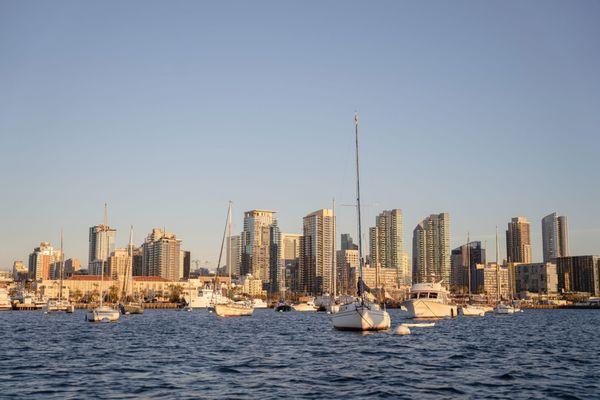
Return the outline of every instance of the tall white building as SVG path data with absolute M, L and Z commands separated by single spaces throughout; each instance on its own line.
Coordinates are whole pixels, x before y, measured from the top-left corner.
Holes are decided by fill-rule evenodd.
M 379 266 L 383 268 L 390 268 L 396 270 L 398 279 L 397 284 L 403 284 L 405 280 L 404 271 L 402 263 L 403 251 L 403 222 L 402 211 L 398 209 L 384 211 L 376 217 L 376 226 L 369 229 L 370 249 L 370 264 L 374 267 Z
M 542 220 L 543 259 L 544 263 L 550 262 L 558 257 L 564 257 L 569 256 L 569 246 L 568 233 L 567 216 L 558 216 L 556 212 L 546 215 Z
M 143 275 L 148 276 L 159 276 L 169 280 L 177 281 L 180 277 L 180 271 L 181 241 L 176 238 L 175 234 L 171 233 L 155 228 L 147 237 L 145 242 L 142 246 L 143 255 L 142 264 Z
M 447 287 L 450 281 L 450 218 L 448 213 L 442 213 L 440 214 L 433 214 L 421 221 L 415 228 L 413 232 L 413 283 L 425 282 L 435 280 L 437 281 L 442 280 Z
M 335 218 L 331 209 L 320 209 L 304 217 L 303 222 L 303 238 L 301 244 L 301 251 L 300 264 L 301 274 L 300 278 L 305 292 L 314 294 L 331 293 L 333 289 L 333 258 L 334 230 Z

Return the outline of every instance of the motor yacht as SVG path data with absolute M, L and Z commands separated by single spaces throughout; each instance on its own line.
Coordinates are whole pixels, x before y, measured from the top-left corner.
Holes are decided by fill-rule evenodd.
M 449 299 L 449 293 L 439 281 L 432 283 L 419 283 L 415 284 L 411 287 L 409 299 L 402 303 L 407 308 L 407 318 L 438 318 L 455 317 L 458 315 L 457 310 L 457 306 L 451 303 Z

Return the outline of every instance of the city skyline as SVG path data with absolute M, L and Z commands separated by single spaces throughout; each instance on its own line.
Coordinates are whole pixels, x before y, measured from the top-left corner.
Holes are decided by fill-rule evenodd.
M 410 233 L 423 216 L 447 212 L 452 218 L 450 249 L 461 245 L 468 230 L 472 239 L 486 243 L 492 258 L 496 224 L 501 231 L 501 256 L 506 257 L 503 231 L 512 217 L 525 216 L 531 223 L 532 261 L 542 261 L 541 219 L 553 211 L 569 217 L 569 253 L 574 256 L 600 253 L 600 214 L 596 213 L 600 164 L 596 150 L 600 145 L 600 82 L 595 78 L 600 67 L 598 3 L 461 4 L 422 5 L 387 2 L 374 7 L 359 3 L 323 4 L 318 7 L 273 3 L 227 5 L 141 3 L 135 1 L 108 7 L 65 2 L 37 7 L 21 2 L 3 2 L 0 7 L 0 177 L 3 183 L 0 240 L 0 268 L 10 270 L 15 259 L 27 262 L 28 254 L 43 241 L 58 245 L 60 228 L 64 229 L 66 257 L 87 261 L 89 227 L 102 223 L 102 204 L 109 203 L 110 225 L 117 229 L 116 248 L 127 246 L 129 225 L 134 225 L 136 246 L 157 226 L 175 233 L 194 259 L 216 262 L 228 199 L 235 201 L 234 234 L 242 231 L 243 210 L 275 209 L 281 233 L 302 233 L 302 217 L 312 211 L 328 207 L 336 197 L 337 233 L 350 233 L 357 242 L 354 209 L 342 205 L 354 203 L 353 148 L 353 111 L 358 110 L 361 120 L 361 178 L 365 228 L 373 226 L 376 214 L 397 208 L 404 210 L 404 247 L 411 258 Z

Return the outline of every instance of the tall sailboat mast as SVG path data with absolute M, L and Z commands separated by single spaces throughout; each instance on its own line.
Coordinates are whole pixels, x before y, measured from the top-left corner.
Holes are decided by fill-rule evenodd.
M 102 233 L 104 234 L 105 243 L 108 250 L 108 240 L 107 217 L 107 205 L 105 202 L 104 209 L 104 220 L 102 229 Z M 104 306 L 103 305 L 103 282 L 105 263 L 105 259 L 104 254 L 101 254 L 102 258 L 101 269 L 101 274 L 100 297 L 100 307 Z
M 466 246 L 467 254 L 467 261 L 468 281 L 468 291 L 469 301 L 471 297 L 471 267 L 470 248 L 470 244 L 469 232 L 467 232 L 467 242 Z
M 355 141 L 356 163 L 356 200 L 357 214 L 358 236 L 359 265 L 358 295 L 360 296 L 362 301 L 364 302 L 363 273 L 363 259 L 362 236 L 361 210 L 360 191 L 360 179 L 359 156 L 359 149 L 358 126 L 358 115 L 359 114 L 355 113 Z
M 231 239 L 232 221 L 231 223 L 232 217 L 232 209 L 233 205 L 232 201 L 229 201 L 228 220 L 228 238 L 227 261 L 229 279 L 229 282 L 228 287 L 231 288 L 232 270 L 231 243 Z
M 496 224 L 496 268 L 497 298 L 497 303 L 499 303 L 500 299 L 500 291 L 499 270 L 499 252 L 498 231 L 498 227 Z
M 333 229 L 332 252 L 332 295 L 334 299 L 337 292 L 337 279 L 336 256 L 336 227 L 335 204 L 335 197 L 332 201 Z
M 61 227 L 60 240 L 60 267 L 59 265 L 60 271 L 60 281 L 59 296 L 59 300 L 62 301 L 63 285 L 64 262 L 63 238 L 63 231 Z

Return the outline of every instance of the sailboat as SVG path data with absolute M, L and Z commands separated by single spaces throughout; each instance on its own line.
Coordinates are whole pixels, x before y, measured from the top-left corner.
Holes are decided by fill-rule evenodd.
M 58 299 L 49 299 L 43 307 L 45 313 L 59 312 L 74 313 L 74 305 L 68 300 L 63 298 L 63 281 L 64 267 L 63 232 L 61 228 L 60 240 L 61 244 L 60 251 L 59 276 L 60 276 L 59 284 L 60 284 L 59 290 L 59 294 Z
M 500 290 L 501 284 L 500 286 L 499 269 L 499 259 L 498 255 L 499 251 L 498 236 L 498 228 L 496 225 L 496 275 L 497 293 L 496 306 L 494 309 L 494 314 L 498 314 L 502 315 L 513 314 L 515 313 L 515 308 L 508 304 L 501 302 L 500 294 Z
M 104 295 L 103 290 L 103 281 L 105 264 L 104 255 L 102 255 L 103 257 L 101 265 L 101 273 L 100 296 L 100 305 L 97 307 L 89 310 L 86 314 L 86 320 L 92 322 L 114 322 L 118 320 L 120 316 L 119 311 L 112 307 L 103 304 L 103 299 Z M 105 231 L 105 233 L 108 228 L 107 219 L 107 206 L 105 203 L 104 218 L 104 223 L 103 228 Z
M 468 285 L 468 304 L 462 306 L 459 310 L 459 314 L 463 316 L 485 316 L 485 309 L 480 306 L 471 304 L 471 280 L 471 267 L 470 248 L 470 244 L 469 235 L 467 232 L 467 245 L 466 243 L 467 257 Z
M 220 317 L 252 316 L 254 310 L 251 303 L 241 302 L 235 302 L 229 298 L 226 304 L 219 304 L 215 302 L 214 307 L 215 314 Z M 216 292 L 217 288 L 216 285 L 216 281 L 218 278 L 224 243 L 226 234 L 228 236 L 227 257 L 227 261 L 230 283 L 231 284 L 232 273 L 231 262 L 231 229 L 232 207 L 232 202 L 229 200 L 226 228 L 224 232 L 217 268 L 217 273 L 215 278 L 214 291 Z
M 359 251 L 358 299 L 346 304 L 340 306 L 339 312 L 332 314 L 332 320 L 334 328 L 340 330 L 368 331 L 385 330 L 390 328 L 391 321 L 388 312 L 378 304 L 365 299 L 362 269 L 363 271 L 362 238 L 361 213 L 360 190 L 358 126 L 358 115 L 355 113 L 355 141 L 356 163 L 356 189 L 357 197 L 356 202 L 358 231 Z
M 126 266 L 124 273 L 123 279 L 123 283 L 119 305 L 119 309 L 120 313 L 124 315 L 137 314 L 143 314 L 144 310 L 143 305 L 141 301 L 137 302 L 133 301 L 127 301 L 127 297 L 130 290 L 127 288 L 132 284 L 128 280 L 131 276 L 129 272 L 129 269 L 133 262 L 133 226 L 130 226 L 130 235 L 129 239 L 128 252 L 129 260 Z

